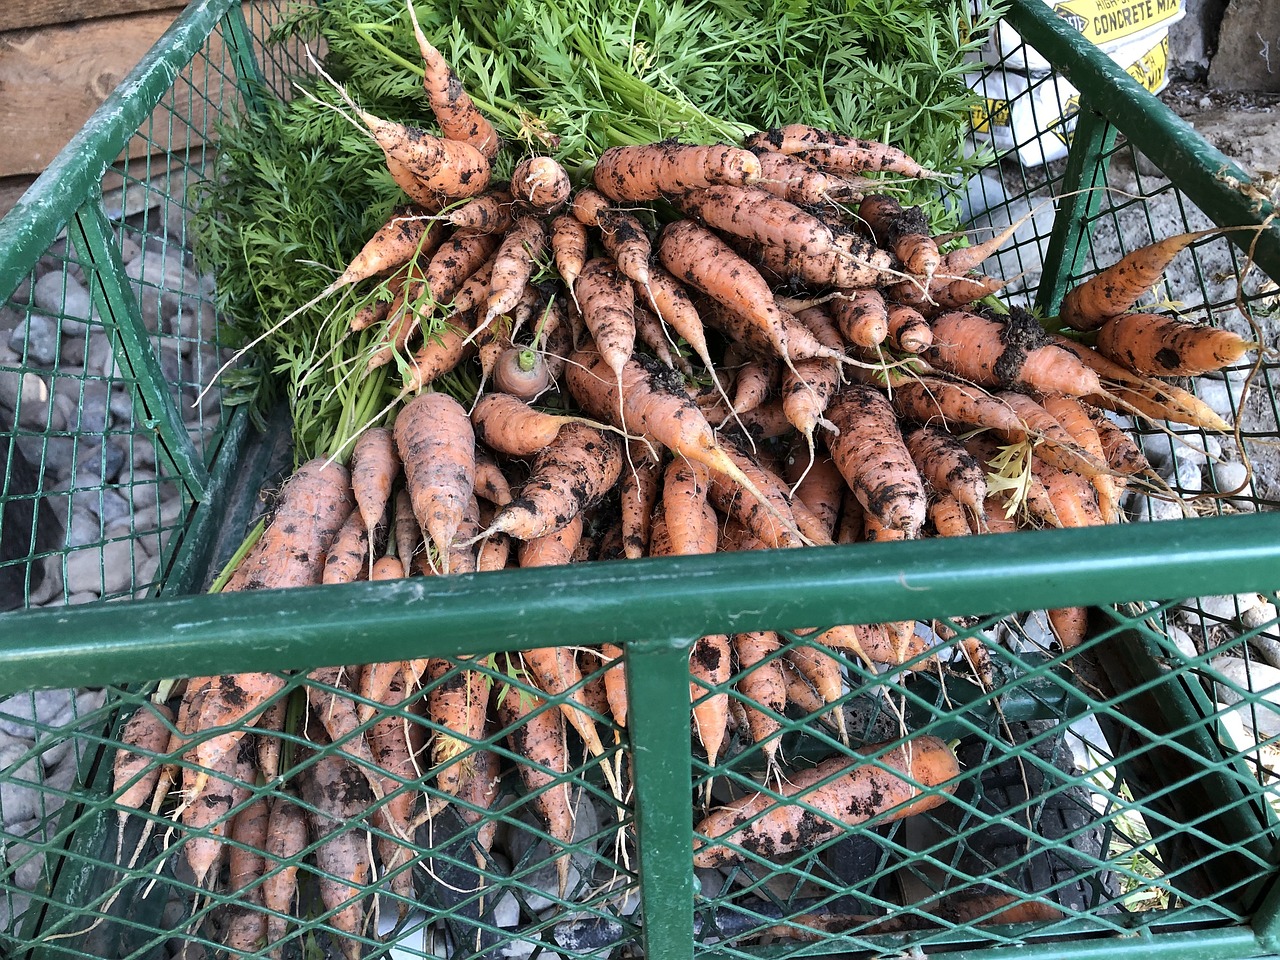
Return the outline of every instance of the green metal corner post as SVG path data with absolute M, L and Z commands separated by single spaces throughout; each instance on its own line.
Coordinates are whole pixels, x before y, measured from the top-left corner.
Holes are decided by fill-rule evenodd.
M 693 953 L 693 911 L 691 753 L 688 662 L 692 639 L 663 642 L 635 642 L 627 646 L 625 661 L 628 690 L 628 727 L 636 788 L 635 807 L 645 956 L 673 960 L 691 960 Z

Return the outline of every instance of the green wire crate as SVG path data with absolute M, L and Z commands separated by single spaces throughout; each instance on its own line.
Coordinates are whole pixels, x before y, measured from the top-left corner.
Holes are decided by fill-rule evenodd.
M 226 0 L 206 0 L 190 7 L 0 227 L 0 298 L 27 338 L 0 359 L 17 411 L 4 427 L 2 594 L 14 612 L 0 614 L 0 729 L 30 746 L 0 752 L 0 947 L 9 957 L 267 956 L 264 941 L 225 946 L 239 915 L 269 916 L 283 926 L 282 956 L 786 957 L 944 952 L 963 957 L 1177 953 L 1206 959 L 1280 952 L 1279 686 L 1266 659 L 1280 646 L 1280 624 L 1260 596 L 1280 587 L 1280 492 L 1257 478 L 1198 518 L 973 541 L 929 541 L 758 554 L 669 559 L 221 597 L 201 593 L 259 512 L 258 491 L 279 477 L 287 423 L 257 438 L 243 409 L 222 404 L 211 291 L 190 268 L 181 228 L 191 192 L 213 160 L 215 122 L 239 104 L 251 77 L 283 92 L 302 58 L 258 41 L 270 25 Z M 502 789 L 491 809 L 457 800 L 401 841 L 409 858 L 386 875 L 362 875 L 345 892 L 362 916 L 354 930 L 321 894 L 321 848 L 333 835 L 398 848 L 375 808 L 410 792 L 441 798 L 431 774 L 352 788 L 366 813 L 311 834 L 302 853 L 243 886 L 195 884 L 186 859 L 201 834 L 170 829 L 174 802 L 121 819 L 110 773 L 122 724 L 136 710 L 176 693 L 170 678 L 269 670 L 284 681 L 269 706 L 295 718 L 332 687 L 307 671 L 329 665 L 434 657 L 444 664 L 392 717 L 427 740 L 433 731 L 415 704 L 470 669 L 520 699 L 507 658 L 549 640 L 620 644 L 632 703 L 625 731 L 598 714 L 605 754 L 578 758 L 545 789 L 567 788 L 577 810 L 568 887 L 560 893 L 553 847 L 512 770 L 515 754 L 502 729 L 462 743 L 456 761 L 497 764 Z M 1034 220 L 999 258 L 1005 277 L 1021 274 L 1033 250 L 1046 266 L 1025 298 L 1052 311 L 1067 288 L 1156 234 L 1148 209 L 1170 203 L 1186 226 L 1268 224 L 1256 233 L 1200 241 L 1177 262 L 1175 298 L 1272 315 L 1280 249 L 1271 203 L 1237 170 L 1035 0 L 1015 0 L 1006 18 L 1081 91 L 1067 163 L 1029 169 L 1005 159 L 987 171 L 989 219 L 1052 195 L 1057 213 Z M 946 800 L 928 812 L 816 840 L 781 858 L 740 851 L 723 869 L 691 869 L 703 802 L 730 803 L 758 790 L 766 762 L 759 748 L 732 746 L 712 766 L 689 739 L 688 654 L 704 633 L 903 620 L 928 624 L 938 644 L 901 670 L 878 674 L 837 648 L 849 687 L 841 706 L 849 748 L 827 715 L 780 715 L 776 746 L 792 771 L 858 749 L 867 764 L 884 766 L 911 737 L 928 734 L 954 744 L 962 766 Z M 279 747 L 285 783 L 233 782 L 231 811 L 207 829 L 224 832 L 232 815 L 288 794 L 300 808 L 322 808 L 313 783 L 338 748 L 262 724 L 244 742 Z M 1268 359 L 1244 396 L 1241 376 L 1219 383 L 1261 455 L 1277 440 L 1277 365 Z M 1062 651 L 1043 625 L 1045 608 L 1091 605 L 1090 640 Z M 285 912 L 263 906 L 264 882 L 297 865 L 298 902 Z M 1215 481 L 1218 470 L 1185 453 L 1210 441 L 1188 428 L 1171 452 Z M 635 790 L 614 797 L 608 782 L 625 768 Z M 969 638 L 980 638 L 992 662 L 975 665 Z M 1153 430 L 1138 433 L 1152 453 L 1169 440 Z M 150 766 L 190 762 L 166 748 Z M 476 858 L 491 828 L 499 854 Z M 1094 190 L 1125 178 L 1126 194 Z M 49 354 L 40 327 L 64 344 Z M 819 643 L 787 631 L 792 648 Z

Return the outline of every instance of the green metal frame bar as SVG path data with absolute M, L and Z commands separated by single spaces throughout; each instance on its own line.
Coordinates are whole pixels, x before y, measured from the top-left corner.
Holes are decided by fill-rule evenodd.
M 1078 276 L 1088 248 L 1089 224 L 1101 208 L 1102 192 L 1099 188 L 1105 186 L 1109 155 L 1115 144 L 1117 131 L 1093 106 L 1092 99 L 1082 96 L 1077 122 L 1068 157 L 1068 163 L 1060 189 L 1058 209 L 1043 261 L 1044 268 L 1036 295 L 1036 307 L 1043 316 L 1054 316 L 1073 279 Z
M 1012 0 L 1006 19 L 1032 47 L 1053 51 L 1055 68 L 1079 89 L 1097 89 L 1100 85 L 1108 91 L 1107 110 L 1108 120 L 1169 177 L 1182 193 L 1216 223 L 1225 226 L 1260 223 L 1276 212 L 1272 204 L 1245 190 L 1252 183 L 1249 174 L 1195 133 L 1194 129 L 1143 88 L 1119 66 L 1055 14 L 1053 8 L 1039 0 Z M 1274 279 L 1280 276 L 1280 223 L 1273 222 L 1263 231 L 1237 231 L 1227 235 L 1237 246 L 1251 255 L 1256 265 Z
M 81 205 L 100 192 L 103 176 L 173 84 L 175 74 L 187 64 L 203 46 L 217 23 L 236 0 L 204 0 L 187 8 L 58 155 L 0 223 L 0 249 L 7 252 L 0 259 L 0 301 L 7 300 Z
M 572 636 L 580 643 L 611 641 L 636 649 L 726 628 L 733 631 L 811 625 L 816 609 L 831 623 L 883 622 L 1160 598 L 1273 590 L 1280 579 L 1280 514 L 1252 514 L 1075 530 L 1029 532 L 1006 538 L 991 550 L 975 551 L 964 541 L 936 540 L 787 551 L 784 564 L 773 551 L 657 559 L 290 590 L 160 599 L 148 603 L 16 612 L 0 619 L 0 692 L 154 679 L 159 664 L 173 676 L 337 665 L 375 649 L 386 660 L 543 647 L 548 636 Z
M 122 352 L 117 358 L 132 380 L 135 412 L 141 416 L 143 426 L 156 432 L 162 441 L 160 445 L 175 476 L 181 480 L 191 497 L 198 500 L 205 496 L 209 481 L 208 472 L 188 432 L 151 346 L 150 336 L 143 321 L 137 299 L 128 280 L 121 254 L 103 204 L 100 190 L 95 186 L 92 199 L 77 211 L 70 234 L 83 259 L 95 267 L 86 273 L 92 282 L 92 292 L 99 314 Z
M 628 689 L 628 726 L 635 783 L 644 785 L 636 791 L 637 844 L 644 924 L 642 930 L 645 957 L 692 958 L 693 902 L 693 805 L 689 788 L 692 759 L 689 731 L 688 657 L 693 640 L 629 647 L 625 660 Z
M 267 107 L 260 93 L 265 87 L 265 79 L 259 64 L 253 53 L 254 41 L 244 17 L 243 8 L 238 5 L 231 7 L 223 19 L 223 35 L 238 81 L 238 87 L 248 109 L 260 113 Z

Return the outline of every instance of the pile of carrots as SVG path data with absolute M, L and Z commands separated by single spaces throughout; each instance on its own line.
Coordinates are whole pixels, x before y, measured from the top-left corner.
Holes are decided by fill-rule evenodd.
M 490 179 L 500 139 L 419 31 L 437 135 L 359 112 L 407 199 L 326 292 L 385 282 L 392 296 L 345 319 L 352 328 L 382 331 L 367 368 L 394 363 L 404 382 L 398 402 L 341 457 L 308 461 L 284 487 L 269 525 L 223 587 L 229 591 L 494 571 L 505 568 L 1118 523 L 1126 484 L 1159 482 L 1139 450 L 1105 411 L 1226 430 L 1212 410 L 1167 379 L 1222 368 L 1256 346 L 1222 330 L 1132 311 L 1192 234 L 1140 250 L 1070 292 L 1054 329 L 994 299 L 1002 284 L 976 270 L 1007 237 L 947 250 L 918 209 L 892 199 L 885 176 L 932 177 L 897 148 L 800 125 L 762 132 L 740 145 L 660 143 L 611 147 L 598 158 L 591 183 L 577 186 L 552 158 L 526 157 L 505 184 Z M 293 784 L 311 809 L 311 837 L 287 791 L 230 814 L 249 795 L 245 785 L 279 778 L 286 679 L 268 673 L 190 679 L 175 717 L 143 709 L 131 721 L 117 771 L 120 804 L 161 809 L 181 778 L 177 812 L 187 860 L 197 884 L 248 890 L 262 906 L 227 945 L 249 950 L 279 941 L 296 895 L 296 869 L 263 872 L 315 842 L 324 899 L 335 930 L 359 933 L 367 920 L 358 892 L 382 875 L 408 903 L 413 895 L 413 830 L 453 796 L 473 824 L 501 789 L 498 759 L 474 745 L 504 729 L 522 779 L 551 837 L 571 842 L 570 756 L 607 753 L 596 718 L 626 729 L 627 695 L 620 648 L 551 647 L 465 665 L 430 659 L 313 671 L 310 707 L 294 734 L 339 745 Z M 800 807 L 762 796 L 710 812 L 699 825 L 694 865 L 708 868 L 751 855 L 778 859 L 870 818 L 893 819 L 942 803 L 960 770 L 948 745 L 921 735 L 869 765 L 841 754 L 809 772 L 778 771 L 779 716 L 794 708 L 846 736 L 841 708 L 847 660 L 873 670 L 926 668 L 934 653 L 914 622 L 837 626 L 796 645 L 771 632 L 700 637 L 690 655 L 692 734 L 709 763 L 752 744 Z M 449 370 L 475 362 L 483 388 L 468 404 L 430 387 Z M 1084 611 L 1048 612 L 1064 649 L 1083 639 Z M 327 828 L 366 817 L 378 830 L 371 858 L 359 833 Z M 495 670 L 552 699 L 559 709 L 495 682 Z M 426 744 L 402 711 L 424 712 L 435 735 Z M 624 797 L 626 771 L 601 764 L 613 792 Z M 181 769 L 147 762 L 145 753 L 183 757 Z M 486 856 L 493 829 L 476 832 L 477 857 Z M 968 642 L 970 663 L 984 660 L 981 644 Z M 399 788 L 430 782 L 430 795 Z

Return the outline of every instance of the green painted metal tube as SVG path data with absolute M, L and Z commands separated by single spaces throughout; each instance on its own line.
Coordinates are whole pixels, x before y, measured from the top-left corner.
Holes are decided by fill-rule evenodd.
M 1054 67 L 1087 98 L 1105 97 L 1107 118 L 1175 184 L 1179 190 L 1215 222 L 1224 226 L 1260 224 L 1275 211 L 1271 203 L 1240 188 L 1250 185 L 1249 175 L 1195 132 L 1193 128 L 1143 88 L 1118 65 L 1054 13 L 1054 9 L 1040 0 L 1012 0 L 1006 19 L 1032 47 L 1054 51 Z M 1280 277 L 1280 225 L 1274 222 L 1262 232 L 1240 230 L 1227 236 L 1243 250 L 1251 247 L 1254 262 L 1272 278 Z
M 1280 580 L 1280 514 L 1255 514 L 1087 529 L 1032 532 L 997 539 L 980 551 L 964 540 L 923 541 L 646 560 L 283 591 L 161 599 L 141 604 L 110 604 L 15 613 L 0 619 L 0 693 L 49 687 L 154 679 L 159 671 L 172 676 L 274 669 L 302 669 L 320 665 L 544 646 L 551 637 L 572 636 L 579 643 L 626 642 L 638 648 L 671 646 L 670 637 L 695 637 L 705 633 L 811 625 L 817 615 L 830 623 L 880 622 L 1275 589 Z
M 204 0 L 190 4 L 58 155 L 0 223 L 0 301 L 6 300 L 82 204 L 100 190 L 103 176 L 164 95 L 170 91 L 176 75 L 204 45 L 220 18 L 227 12 L 235 0 Z

